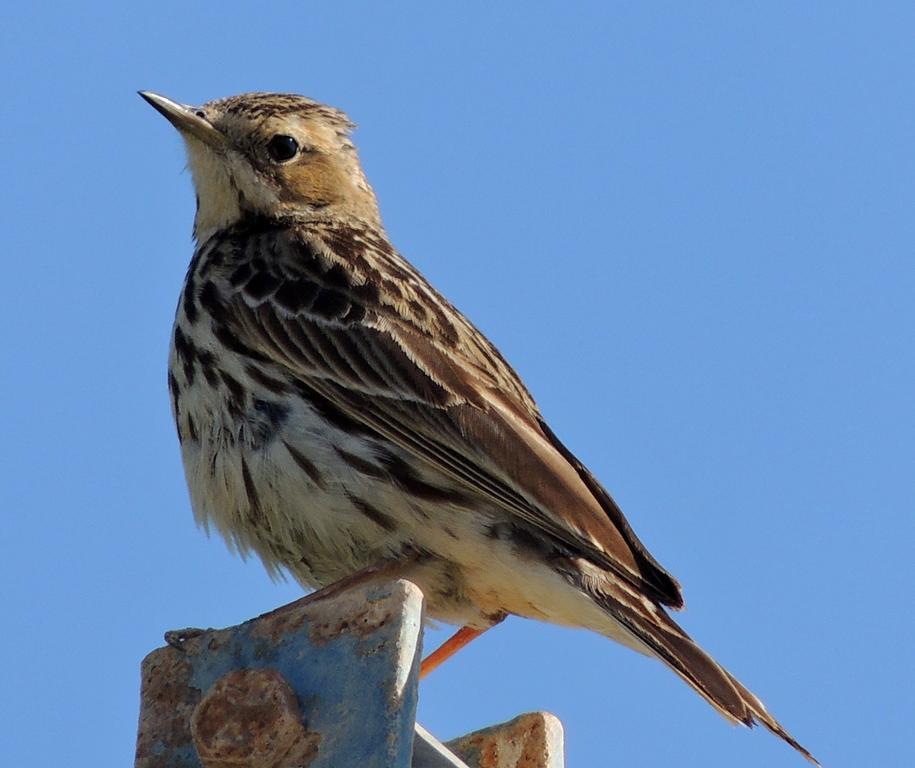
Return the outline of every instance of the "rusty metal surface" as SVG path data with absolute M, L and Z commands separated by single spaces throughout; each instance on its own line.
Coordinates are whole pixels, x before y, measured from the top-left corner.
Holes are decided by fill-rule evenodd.
M 553 715 L 543 712 L 536 712 L 522 715 L 508 722 L 477 731 L 446 743 L 447 747 L 463 759 L 470 768 L 563 768 L 563 733 L 560 721 Z
M 298 604 L 234 627 L 188 635 L 178 648 L 169 646 L 152 652 L 143 662 L 140 720 L 135 768 L 340 768 L 347 765 L 368 768 L 405 768 L 410 765 L 417 693 L 423 596 L 411 582 L 399 581 L 388 584 L 358 587 L 318 602 Z
M 470 768 L 462 760 L 443 744 L 417 723 L 415 727 L 415 732 L 412 763 L 411 768 Z
M 191 722 L 191 732 L 198 756 L 205 768 L 275 768 L 286 765 L 309 766 L 319 752 L 320 734 L 305 728 L 295 692 L 278 672 L 271 669 L 244 669 L 230 672 L 216 681 L 194 710 Z

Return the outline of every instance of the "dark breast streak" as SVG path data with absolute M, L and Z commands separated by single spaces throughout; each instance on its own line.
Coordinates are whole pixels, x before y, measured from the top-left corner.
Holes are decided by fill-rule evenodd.
M 212 391 L 207 400 L 219 402 L 227 417 L 219 438 L 255 451 L 278 440 L 302 474 L 303 484 L 323 490 L 329 487 L 327 468 L 318 466 L 305 443 L 287 441 L 282 432 L 293 410 L 306 407 L 331 428 L 350 436 L 359 436 L 372 445 L 372 461 L 338 450 L 338 462 L 365 477 L 392 484 L 414 501 L 417 515 L 429 503 L 454 505 L 469 502 L 448 483 L 439 486 L 387 445 L 386 439 L 305 384 L 291 368 L 253 347 L 249 335 L 239 338 L 239 322 L 258 322 L 298 365 L 331 370 L 361 384 L 384 386 L 386 378 L 377 371 L 386 368 L 388 377 L 399 365 L 401 378 L 416 376 L 416 367 L 398 350 L 378 355 L 363 323 L 388 305 L 409 303 L 397 282 L 382 276 L 366 255 L 352 244 L 344 251 L 357 267 L 330 257 L 323 239 L 289 238 L 289 230 L 284 223 L 255 221 L 212 236 L 195 251 L 180 298 L 173 338 L 173 364 L 168 377 L 180 441 L 200 441 L 201 420 L 186 408 L 186 395 L 192 387 L 205 387 Z M 347 491 L 345 495 L 352 507 L 385 532 L 395 531 L 387 516 L 367 499 Z M 241 472 L 251 520 L 262 519 L 257 481 L 242 451 Z M 305 325 L 279 325 L 276 315 L 307 315 L 318 320 Z M 203 345 L 214 340 L 225 348 L 215 354 Z M 404 281 L 416 279 L 405 267 L 398 275 Z M 227 371 L 237 369 L 241 359 L 243 379 Z M 337 247 L 346 240 L 332 229 Z M 258 312 L 258 306 L 270 302 L 270 311 Z
M 189 271 L 180 307 L 189 324 L 208 323 L 219 342 L 229 350 L 244 357 L 269 378 L 268 370 L 276 368 L 250 339 L 261 334 L 268 345 L 283 352 L 290 368 L 284 372 L 294 381 L 289 369 L 330 376 L 362 391 L 396 388 L 421 393 L 431 401 L 446 404 L 450 394 L 429 375 L 424 374 L 389 335 L 373 329 L 381 321 L 421 339 L 431 335 L 457 348 L 461 334 L 425 281 L 377 233 L 338 225 L 295 229 L 286 222 L 255 220 L 216 235 L 200 247 Z M 196 356 L 179 330 L 174 345 L 190 381 L 195 374 Z M 453 371 L 437 371 L 446 381 Z M 280 387 L 291 384 L 279 376 Z M 273 354 L 274 365 L 284 360 Z

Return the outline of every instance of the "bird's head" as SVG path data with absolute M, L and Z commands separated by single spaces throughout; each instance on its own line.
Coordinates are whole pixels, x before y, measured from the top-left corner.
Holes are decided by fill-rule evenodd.
M 323 215 L 350 217 L 380 227 L 376 198 L 364 175 L 349 134 L 354 126 L 343 112 L 298 95 L 254 93 L 215 100 L 198 107 L 184 105 L 146 90 L 139 94 L 170 121 L 184 138 L 197 195 L 197 209 L 194 232 L 199 241 L 248 217 L 267 217 Z

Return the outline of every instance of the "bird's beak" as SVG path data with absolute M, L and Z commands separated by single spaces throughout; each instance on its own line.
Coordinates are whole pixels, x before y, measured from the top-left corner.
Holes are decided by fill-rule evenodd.
M 137 91 L 140 96 L 171 122 L 173 126 L 183 134 L 189 134 L 214 149 L 223 149 L 226 143 L 225 136 L 208 121 L 201 110 L 171 100 L 161 95 L 148 91 Z

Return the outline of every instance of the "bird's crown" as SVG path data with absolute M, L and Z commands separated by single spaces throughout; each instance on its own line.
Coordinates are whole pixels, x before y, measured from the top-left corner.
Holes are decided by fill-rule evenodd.
M 195 235 L 200 240 L 247 217 L 320 216 L 330 215 L 356 219 L 380 228 L 380 220 L 374 194 L 364 175 L 350 137 L 354 126 L 344 112 L 295 94 L 251 93 L 214 100 L 197 107 L 181 104 L 149 91 L 140 94 L 178 129 L 184 138 L 198 199 Z

